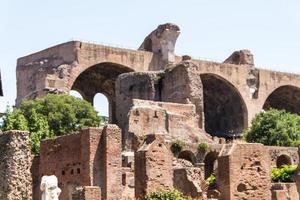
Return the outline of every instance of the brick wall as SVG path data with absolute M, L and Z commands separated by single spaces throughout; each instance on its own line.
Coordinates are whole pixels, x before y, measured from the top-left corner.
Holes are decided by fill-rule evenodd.
M 91 128 L 85 129 L 78 133 L 59 137 L 55 139 L 50 139 L 42 141 L 41 144 L 39 168 L 39 181 L 43 175 L 53 175 L 57 176 L 59 182 L 59 186 L 62 190 L 60 198 L 65 200 L 72 199 L 72 194 L 76 192 L 76 187 L 81 186 L 99 186 L 101 189 L 101 194 L 104 199 L 116 199 L 122 195 L 121 169 L 122 165 L 121 154 L 121 130 L 115 125 L 108 125 L 103 128 Z M 35 192 L 34 196 L 39 196 Z
M 144 195 L 159 190 L 165 190 L 173 188 L 173 173 L 172 166 L 173 156 L 169 148 L 165 145 L 163 137 L 159 135 L 152 134 L 147 136 L 141 148 L 136 152 L 135 157 L 135 194 L 136 198 L 143 198 Z
M 268 152 L 266 148 L 261 144 L 232 144 L 230 145 L 225 145 L 221 152 L 218 161 L 217 186 L 221 193 L 221 200 L 242 199 L 254 199 L 267 200 L 271 199 L 271 193 L 270 191 L 271 187 L 270 164 L 270 160 Z

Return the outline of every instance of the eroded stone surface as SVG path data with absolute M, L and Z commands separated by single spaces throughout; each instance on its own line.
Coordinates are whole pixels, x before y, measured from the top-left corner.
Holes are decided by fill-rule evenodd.
M 157 54 L 161 55 L 163 62 L 167 65 L 175 62 L 175 55 L 174 53 L 176 41 L 180 33 L 180 29 L 177 25 L 169 23 L 164 24 L 160 25 L 156 29 L 147 36 L 142 44 L 139 48 L 139 50 L 149 51 Z
M 143 144 L 135 154 L 135 198 L 143 198 L 144 195 L 159 190 L 169 190 L 173 188 L 173 183 L 172 158 L 173 156 L 168 146 L 165 145 L 164 138 L 160 135 L 156 134 L 152 134 L 147 136 Z
M 17 200 L 24 199 L 28 200 L 32 199 L 32 179 L 30 170 L 32 162 L 32 158 L 30 145 L 29 132 L 13 131 L 8 132 L 0 133 L 0 200 Z
M 229 145 L 226 145 L 222 150 L 218 159 L 218 163 L 217 186 L 221 193 L 221 199 L 228 200 L 237 199 L 256 199 L 267 200 L 271 199 L 271 192 L 270 161 L 267 150 L 263 145 L 259 144 L 233 144 Z
M 224 61 L 224 63 L 227 63 L 239 65 L 247 65 L 254 66 L 254 61 L 253 54 L 249 51 L 251 50 L 238 50 L 240 51 L 235 51 L 231 56 Z

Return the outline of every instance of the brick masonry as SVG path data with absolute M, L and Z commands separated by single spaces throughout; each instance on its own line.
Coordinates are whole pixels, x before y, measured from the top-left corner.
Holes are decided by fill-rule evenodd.
M 44 140 L 41 144 L 39 168 L 39 180 L 44 175 L 57 175 L 59 182 L 59 186 L 62 190 L 60 197 L 62 199 L 71 199 L 73 194 L 78 186 L 99 186 L 101 189 L 101 194 L 104 199 L 111 200 L 116 199 L 122 194 L 121 173 L 121 169 L 122 165 L 121 160 L 121 131 L 116 125 L 108 125 L 103 128 L 90 128 L 82 130 L 80 133 L 62 136 L 55 139 Z
M 267 149 L 261 144 L 233 144 L 229 145 L 225 145 L 221 152 L 218 161 L 217 186 L 221 193 L 221 200 L 258 199 L 263 200 L 267 200 L 271 199 L 271 192 L 270 159 L 268 155 Z
M 172 158 L 173 156 L 168 146 L 165 145 L 164 138 L 160 135 L 156 134 L 152 134 L 147 136 L 143 144 L 139 150 L 135 154 L 135 194 L 136 198 L 143 198 L 144 195 L 159 190 L 168 190 L 173 189 L 173 183 Z

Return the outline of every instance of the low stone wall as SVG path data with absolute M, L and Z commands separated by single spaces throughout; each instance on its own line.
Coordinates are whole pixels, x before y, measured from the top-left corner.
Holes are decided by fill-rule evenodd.
M 0 134 L 0 200 L 20 200 L 24 199 L 28 200 L 32 199 L 32 179 L 30 171 L 32 159 L 31 151 L 30 147 L 29 132 L 12 131 L 7 132 Z
M 174 176 L 173 180 L 174 188 L 180 191 L 184 194 L 192 197 L 193 198 L 202 198 L 205 191 L 207 187 L 205 182 L 201 174 L 202 173 L 200 168 L 194 167 L 184 167 L 180 168 L 175 168 L 174 171 Z
M 101 189 L 99 187 L 93 186 L 83 186 L 85 187 L 80 187 L 76 189 L 76 191 L 72 196 L 72 200 L 101 200 Z
M 272 200 L 299 200 L 299 194 L 297 190 L 297 187 L 295 183 L 272 183 Z

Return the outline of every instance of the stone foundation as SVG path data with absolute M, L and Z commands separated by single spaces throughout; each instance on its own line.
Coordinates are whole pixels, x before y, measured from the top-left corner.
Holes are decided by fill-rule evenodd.
M 98 187 L 89 186 L 86 186 L 82 187 L 76 188 L 76 190 L 74 194 L 72 196 L 72 200 L 101 200 L 101 189 Z

